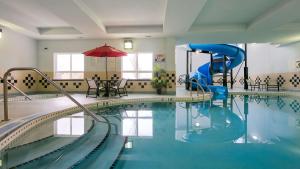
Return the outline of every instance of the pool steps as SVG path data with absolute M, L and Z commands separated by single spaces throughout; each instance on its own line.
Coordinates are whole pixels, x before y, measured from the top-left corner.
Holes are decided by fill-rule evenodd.
M 13 147 L 6 150 L 5 151 L 8 157 L 8 159 L 12 158 L 14 160 L 9 160 L 7 165 L 9 169 L 10 168 L 11 168 L 29 163 L 56 152 L 66 147 L 71 145 L 75 142 L 80 138 L 84 136 L 92 130 L 94 126 L 94 122 L 92 122 L 88 129 L 86 133 L 80 137 L 76 138 L 76 137 L 71 138 L 69 137 L 62 138 L 60 137 L 56 137 L 53 135 L 24 144 Z M 24 155 L 26 155 L 26 158 L 24 158 Z M 29 153 L 30 151 L 30 154 L 26 154 Z
M 77 141 L 77 144 L 65 150 L 66 153 L 64 153 L 55 161 L 49 167 L 47 164 L 47 169 L 67 168 L 71 168 L 74 164 L 83 159 L 87 156 L 100 145 L 101 146 L 106 139 L 107 139 L 109 131 L 108 124 L 106 124 L 107 126 L 105 132 L 100 132 L 100 130 L 103 130 L 103 125 L 102 125 L 96 124 L 98 125 L 95 125 L 96 130 L 92 131 L 91 130 L 91 135 L 85 139 L 81 141 Z
M 74 140 L 77 140 L 74 138 L 61 138 L 53 137 L 53 136 L 41 141 L 37 142 L 18 147 L 7 151 L 8 162 L 7 164 L 8 168 L 12 168 L 38 159 L 39 158 L 49 155 L 54 152 L 63 148 L 67 145 L 71 144 Z
M 124 146 L 124 144 L 126 140 L 126 138 L 120 135 L 112 134 L 111 134 L 103 145 L 88 158 L 78 165 L 73 167 L 73 168 L 78 169 L 96 169 L 94 168 L 101 169 L 110 169 L 114 163 L 117 159 Z
M 94 149 L 96 147 L 107 137 L 109 130 L 109 125 L 106 124 L 108 123 L 103 123 L 99 124 L 96 124 L 84 135 L 72 143 L 68 145 L 49 153 L 42 156 L 26 162 L 20 165 L 16 166 L 16 168 L 36 168 L 35 166 L 39 166 L 38 168 L 52 168 L 52 167 L 58 165 L 55 163 L 60 163 L 65 159 L 69 157 L 74 157 L 74 153 L 75 154 L 80 156 L 76 156 L 76 159 L 79 160 L 85 157 L 81 157 L 84 156 Z M 48 164 L 48 166 L 50 162 L 51 164 L 52 162 L 51 167 L 46 166 L 43 166 L 43 164 Z M 79 152 L 75 152 L 81 148 L 82 148 Z M 69 164 L 69 167 L 74 164 L 73 163 Z M 82 149 L 86 150 L 82 152 Z M 57 168 L 58 167 L 53 167 L 53 168 Z
M 42 169 L 61 168 L 82 168 L 87 169 L 92 168 L 96 166 L 101 169 L 103 168 L 110 169 L 118 157 L 124 146 L 126 139 L 127 138 L 120 135 L 121 120 L 119 117 L 112 116 L 102 117 L 109 121 L 110 125 L 107 125 L 107 130 L 105 130 L 106 135 L 103 137 L 103 131 L 101 132 L 98 130 L 103 130 L 103 125 L 96 124 L 92 126 L 90 130 L 83 136 L 75 140 L 74 142 L 59 148 L 53 151 L 47 153 L 47 149 L 54 145 L 58 139 L 52 136 L 13 148 L 9 150 L 12 157 L 13 154 L 12 151 L 15 153 L 19 152 L 20 153 L 20 159 L 18 159 L 14 156 L 13 161 L 12 159 L 13 164 L 8 164 L 8 168 L 24 168 L 24 169 L 37 167 Z M 21 153 L 20 150 L 28 151 L 28 147 L 31 147 L 38 151 L 33 153 L 30 149 L 30 154 L 35 156 L 31 156 L 31 158 L 24 158 L 24 153 Z M 38 148 L 41 144 L 42 150 Z M 102 134 L 99 140 L 100 133 Z M 62 138 L 65 139 L 71 139 L 69 138 Z M 98 142 L 102 139 L 102 141 Z M 47 164 L 49 165 L 42 165 Z
M 102 169 L 110 169 L 115 162 L 119 156 L 124 147 L 127 137 L 121 136 L 120 133 L 121 123 L 120 119 L 113 116 L 109 116 L 103 115 L 101 116 L 104 117 L 110 122 L 111 126 L 111 131 L 107 139 L 104 143 L 104 144 L 98 147 L 92 152 L 83 160 L 82 160 L 70 168 L 79 169 L 95 169 L 93 168 Z M 116 133 L 116 131 L 114 127 L 117 126 L 118 129 Z

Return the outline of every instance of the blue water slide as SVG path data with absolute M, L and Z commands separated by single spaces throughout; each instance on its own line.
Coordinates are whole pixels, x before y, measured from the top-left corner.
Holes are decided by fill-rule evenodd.
M 226 55 L 227 59 L 226 64 L 227 70 L 230 70 L 242 63 L 245 57 L 245 51 L 242 49 L 236 46 L 224 44 L 189 44 L 189 47 L 193 50 L 208 51 L 213 54 L 213 60 L 222 60 Z M 214 94 L 223 95 L 227 95 L 228 91 L 229 90 L 225 87 L 221 86 L 211 86 L 213 85 L 212 80 L 213 82 L 212 75 L 218 73 L 223 73 L 224 69 L 224 63 L 223 61 L 221 62 L 214 62 L 212 67 L 210 62 L 200 66 L 197 70 L 197 71 L 192 74 L 191 73 L 191 78 L 193 78 L 197 79 L 206 90 L 210 89 Z M 193 88 L 196 88 L 196 86 L 192 85 Z

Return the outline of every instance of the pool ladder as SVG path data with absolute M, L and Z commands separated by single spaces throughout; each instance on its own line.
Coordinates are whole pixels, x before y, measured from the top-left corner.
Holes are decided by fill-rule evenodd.
M 67 97 L 80 108 L 85 112 L 90 115 L 93 119 L 99 122 L 103 122 L 106 123 L 106 122 L 99 119 L 96 114 L 87 109 L 68 93 L 64 90 L 52 80 L 39 70 L 40 69 L 29 67 L 17 67 L 15 68 L 11 68 L 7 70 L 4 74 L 3 79 L 3 87 L 4 105 L 4 121 L 8 121 L 9 120 L 8 115 L 8 85 L 10 85 L 17 90 L 16 86 L 15 88 L 11 83 L 9 83 L 7 79 L 11 72 L 16 71 L 34 71 L 45 79 L 51 84 L 61 93 Z M 17 91 L 21 92 L 26 95 L 25 93 L 20 90 Z
M 194 83 L 197 87 L 196 92 L 197 90 L 197 95 L 198 97 L 201 90 L 203 99 L 205 98 L 205 91 L 202 86 L 196 78 L 192 78 L 189 80 L 190 86 L 190 95 L 192 96 L 193 93 L 192 86 Z

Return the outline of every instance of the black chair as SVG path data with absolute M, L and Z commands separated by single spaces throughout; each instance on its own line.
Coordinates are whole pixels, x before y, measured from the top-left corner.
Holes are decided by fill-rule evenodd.
M 86 79 L 86 81 L 88 85 L 88 89 L 86 93 L 86 97 L 90 96 L 91 94 L 92 96 L 91 92 L 93 92 L 95 96 L 96 99 L 97 97 L 98 96 L 100 91 L 103 91 L 104 88 L 99 86 L 95 81 L 96 80 L 90 79 Z
M 265 84 L 267 85 L 266 90 L 269 91 L 270 89 L 274 89 L 278 91 L 280 90 L 280 86 L 278 81 L 276 79 L 276 83 L 272 83 L 272 85 L 270 81 L 269 81 Z
M 121 97 L 122 96 L 126 96 L 128 95 L 126 87 L 127 81 L 127 79 L 121 79 L 123 80 L 119 80 L 114 86 L 111 86 L 111 88 L 114 92 L 116 96 L 117 94 Z
M 252 79 L 247 79 L 246 81 L 248 85 L 249 86 L 251 91 L 256 89 L 256 87 L 259 91 L 260 89 L 260 84 L 251 80 Z

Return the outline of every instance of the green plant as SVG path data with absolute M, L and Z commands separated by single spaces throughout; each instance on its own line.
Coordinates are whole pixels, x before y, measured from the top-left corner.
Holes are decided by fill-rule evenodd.
M 167 78 L 167 74 L 165 70 L 160 67 L 159 65 L 155 65 L 153 71 L 154 76 L 153 77 L 151 81 L 151 83 L 152 87 L 157 89 L 166 88 L 168 84 Z

